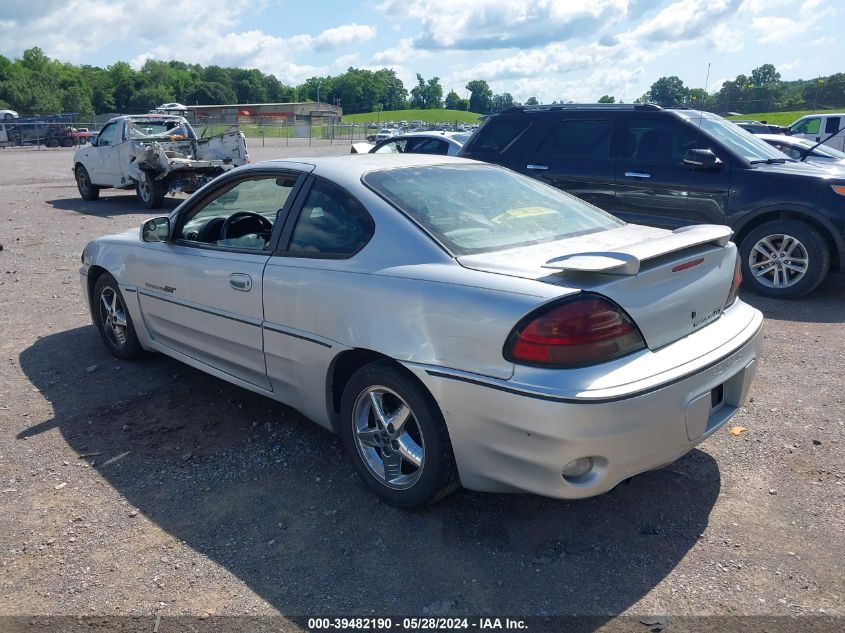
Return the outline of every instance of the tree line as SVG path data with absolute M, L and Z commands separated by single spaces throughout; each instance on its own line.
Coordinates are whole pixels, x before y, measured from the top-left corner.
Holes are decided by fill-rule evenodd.
M 137 71 L 124 61 L 104 67 L 66 63 L 47 57 L 40 48 L 33 47 L 14 60 L 0 55 L 0 109 L 13 109 L 23 115 L 77 112 L 83 120 L 96 114 L 145 112 L 164 103 L 176 101 L 187 105 L 320 101 L 341 106 L 346 114 L 410 108 L 423 109 L 446 108 L 484 114 L 495 113 L 519 104 L 510 93 L 495 94 L 484 79 L 471 80 L 465 86 L 465 98 L 452 89 L 445 96 L 439 77 L 425 78 L 417 73 L 417 83 L 408 90 L 392 69 L 371 70 L 352 68 L 337 76 L 311 77 L 299 85 L 291 86 L 260 70 L 149 60 Z M 718 91 L 710 93 L 701 88 L 688 88 L 677 76 L 661 77 L 637 101 L 670 106 L 687 105 L 720 113 L 812 109 L 845 105 L 845 73 L 809 80 L 783 81 L 773 64 L 765 64 L 722 84 Z M 613 95 L 604 95 L 597 100 L 607 104 L 617 101 Z M 538 105 L 537 97 L 529 97 L 524 105 Z
M 663 106 L 689 106 L 722 114 L 730 112 L 744 113 L 802 110 L 806 109 L 837 108 L 845 105 L 845 72 L 808 80 L 783 81 L 775 66 L 771 64 L 764 64 L 752 70 L 749 75 L 739 74 L 735 79 L 725 81 L 718 90 L 710 93 L 701 88 L 688 88 L 678 76 L 661 77 L 653 83 L 649 90 L 636 101 L 643 103 L 656 103 Z
M 89 65 L 76 65 L 49 58 L 39 47 L 24 50 L 20 58 L 10 59 L 0 54 L 0 109 L 13 109 L 23 115 L 77 112 L 84 119 L 96 114 L 145 112 L 164 103 L 177 102 L 187 105 L 320 101 L 341 106 L 346 114 L 410 108 L 428 109 L 444 107 L 486 114 L 499 111 L 515 103 L 511 94 L 494 94 L 485 81 L 470 81 L 466 88 L 471 97 L 462 99 L 453 89 L 444 97 L 439 77 L 426 79 L 417 74 L 417 85 L 408 90 L 392 69 L 371 70 L 352 68 L 336 76 L 312 77 L 296 86 L 284 84 L 273 75 L 258 70 L 195 64 L 173 61 L 148 60 L 137 71 L 124 61 L 102 68 Z

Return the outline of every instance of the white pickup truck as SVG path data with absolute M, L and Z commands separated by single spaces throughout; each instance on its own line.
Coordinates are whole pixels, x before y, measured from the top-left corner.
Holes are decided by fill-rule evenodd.
M 192 193 L 214 177 L 236 167 L 250 162 L 244 135 L 238 129 L 206 138 L 198 138 L 186 119 L 180 116 L 159 114 L 120 116 L 112 119 L 104 126 L 95 140 L 74 153 L 73 170 L 80 194 L 85 200 L 96 200 L 102 188 L 136 189 L 139 200 L 145 208 L 152 209 L 160 207 L 166 194 L 179 192 Z
M 817 143 L 824 141 L 824 144 L 840 151 L 845 151 L 845 113 L 827 113 L 819 114 L 805 115 L 788 126 L 791 135 Z

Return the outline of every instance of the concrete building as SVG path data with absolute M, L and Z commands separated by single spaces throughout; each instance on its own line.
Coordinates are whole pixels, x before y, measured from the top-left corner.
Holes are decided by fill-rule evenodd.
M 257 124 L 264 123 L 313 124 L 317 125 L 324 124 L 339 123 L 342 115 L 342 107 L 329 104 L 309 101 L 310 102 L 218 105 L 188 105 L 187 117 L 191 122 Z

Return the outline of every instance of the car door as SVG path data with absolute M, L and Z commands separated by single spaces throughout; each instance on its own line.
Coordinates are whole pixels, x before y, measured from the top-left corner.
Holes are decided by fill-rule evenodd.
M 673 117 L 644 115 L 635 117 L 620 117 L 615 127 L 614 148 L 616 156 L 616 197 L 614 214 L 627 221 L 672 229 L 694 223 L 723 223 L 729 195 L 730 171 L 727 155 L 724 150 L 707 137 L 699 133 L 696 127 Z M 684 155 L 688 149 L 710 149 L 723 161 L 718 168 L 706 172 L 683 162 Z
M 302 175 L 294 172 L 251 172 L 224 179 L 215 187 L 179 211 L 173 222 L 170 241 L 160 245 L 140 268 L 146 277 L 137 284 L 145 327 L 155 341 L 185 355 L 263 389 L 271 390 L 264 361 L 262 325 L 264 317 L 263 302 L 263 273 Z
M 526 163 L 523 172 L 610 212 L 615 209 L 615 160 L 611 155 L 613 120 L 608 115 L 568 115 L 547 127 L 548 131 L 533 152 L 526 150 L 524 154 Z
M 332 300 L 341 284 L 353 284 L 362 271 L 355 268 L 355 255 L 370 241 L 375 229 L 374 222 L 362 204 L 346 190 L 322 178 L 310 178 L 299 195 L 280 240 L 279 249 L 268 262 L 264 273 L 265 351 L 268 376 L 277 397 L 317 421 L 325 419 L 325 402 L 326 372 L 336 353 L 334 341 L 346 338 L 347 332 L 330 331 L 329 324 L 337 322 L 338 309 Z
M 122 121 L 113 121 L 108 123 L 102 128 L 96 140 L 96 145 L 89 145 L 85 147 L 82 153 L 84 165 L 88 172 L 92 183 L 98 185 L 112 185 L 112 167 L 114 151 L 114 147 L 121 139 L 123 125 Z

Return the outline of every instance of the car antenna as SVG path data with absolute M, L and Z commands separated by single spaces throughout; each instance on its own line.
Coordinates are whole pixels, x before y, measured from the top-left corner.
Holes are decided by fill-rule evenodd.
M 840 128 L 835 132 L 831 134 L 827 137 L 808 148 L 802 151 L 802 154 L 799 160 L 803 162 L 809 155 L 812 151 L 821 145 L 824 144 L 845 129 L 845 128 Z
M 700 139 L 701 128 L 703 121 L 703 110 L 699 110 L 700 114 L 697 133 L 696 146 L 698 146 Z M 708 62 L 704 88 L 704 95 L 708 94 L 707 93 L 707 89 L 709 82 L 709 76 L 710 72 L 711 62 Z

